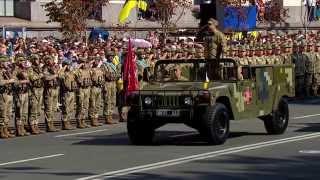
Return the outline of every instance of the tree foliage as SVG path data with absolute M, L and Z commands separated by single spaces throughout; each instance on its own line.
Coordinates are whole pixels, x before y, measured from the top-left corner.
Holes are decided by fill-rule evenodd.
M 146 19 L 159 22 L 162 26 L 162 27 L 167 28 L 171 26 L 175 26 L 176 24 L 179 20 L 185 13 L 185 9 L 191 9 L 192 7 L 192 0 L 153 0 L 149 5 L 148 11 L 152 15 Z M 180 14 L 179 15 L 178 9 L 180 10 Z M 177 17 L 178 18 L 173 18 L 173 17 Z
M 99 8 L 108 4 L 109 0 L 56 0 L 52 0 L 44 5 L 45 10 L 47 11 L 47 15 L 50 19 L 46 23 L 56 22 L 60 23 L 60 30 L 66 38 L 70 38 L 72 39 L 80 37 L 86 31 L 87 25 L 86 21 L 88 17 L 91 13 Z

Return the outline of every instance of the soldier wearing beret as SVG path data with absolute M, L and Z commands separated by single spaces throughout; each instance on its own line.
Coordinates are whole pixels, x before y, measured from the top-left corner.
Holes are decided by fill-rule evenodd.
M 10 132 L 8 128 L 9 124 L 13 119 L 13 114 L 12 110 L 13 104 L 13 85 L 16 81 L 15 77 L 13 75 L 11 70 L 6 64 L 10 61 L 9 57 L 2 55 L 0 55 L 0 97 L 1 95 L 0 102 L 0 138 L 11 138 L 15 136 Z

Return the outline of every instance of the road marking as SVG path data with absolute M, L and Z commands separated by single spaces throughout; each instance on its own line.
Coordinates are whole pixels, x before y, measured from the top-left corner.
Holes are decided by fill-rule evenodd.
M 320 150 L 303 150 L 299 151 L 299 153 L 306 154 L 320 154 Z
M 297 117 L 292 118 L 294 119 L 302 119 L 312 117 L 320 116 L 320 114 L 314 114 L 312 115 L 308 115 Z
M 241 152 L 245 151 L 254 150 L 271 146 L 282 144 L 310 139 L 316 138 L 320 137 L 320 133 L 314 133 L 310 134 L 299 136 L 270 141 L 263 142 L 254 144 L 237 147 L 230 148 L 222 150 L 216 151 L 200 154 L 189 156 L 181 158 L 165 161 L 155 163 L 139 166 L 134 167 L 120 170 L 108 172 L 100 174 L 77 179 L 78 180 L 106 179 L 111 178 L 122 176 L 139 172 L 171 166 L 182 164 L 198 160 L 200 160 L 212 158 L 224 155 L 227 155 Z
M 1 163 L 0 166 L 2 166 L 14 164 L 26 162 L 38 160 L 52 158 L 62 156 L 64 156 L 64 154 L 55 154 L 53 155 L 45 156 L 33 158 L 21 160 L 8 162 L 4 163 Z
M 103 129 L 101 130 L 90 131 L 84 132 L 74 133 L 70 134 L 66 134 L 54 136 L 55 138 L 66 137 L 80 135 L 86 134 L 90 134 L 100 132 L 108 131 L 110 129 Z
M 183 137 L 187 136 L 196 135 L 199 133 L 195 132 L 191 132 L 193 133 L 188 133 L 176 135 L 170 136 L 168 137 L 173 138 Z

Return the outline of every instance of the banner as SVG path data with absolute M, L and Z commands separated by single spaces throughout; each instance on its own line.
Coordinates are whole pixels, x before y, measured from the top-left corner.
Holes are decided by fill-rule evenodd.
M 229 6 L 229 7 L 224 8 L 224 29 L 226 29 L 234 31 L 248 31 L 256 28 L 257 14 L 257 7 L 255 6 L 251 6 L 241 7 L 241 8 Z

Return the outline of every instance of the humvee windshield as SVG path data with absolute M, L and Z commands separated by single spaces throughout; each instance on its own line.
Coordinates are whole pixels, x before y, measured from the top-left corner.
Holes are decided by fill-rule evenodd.
M 175 82 L 184 81 L 205 81 L 207 77 L 210 80 L 237 80 L 237 67 L 234 61 L 228 60 L 218 63 L 218 64 L 213 60 L 196 59 L 194 60 L 166 60 L 158 61 L 155 67 L 154 72 L 155 80 L 163 82 L 172 81 L 177 81 Z

